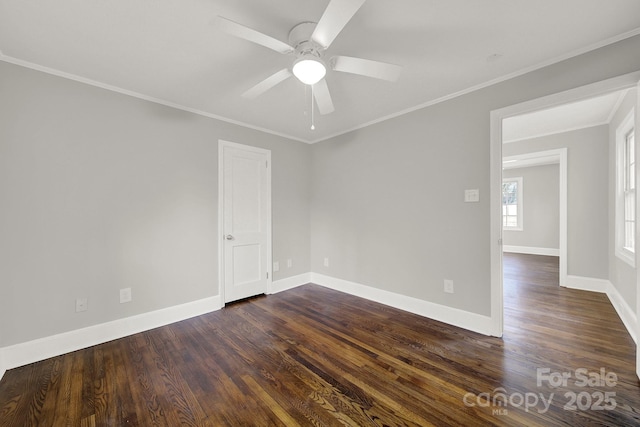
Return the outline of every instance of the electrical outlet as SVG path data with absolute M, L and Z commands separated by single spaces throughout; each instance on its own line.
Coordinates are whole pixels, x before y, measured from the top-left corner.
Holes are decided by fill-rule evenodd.
M 76 301 L 76 306 L 75 310 L 76 312 L 80 312 L 87 311 L 88 307 L 88 299 L 86 298 L 77 298 Z
M 329 267 L 329 259 L 330 258 L 326 257 L 324 259 L 324 267 Z
M 453 280 L 449 280 L 445 279 L 444 282 L 444 292 L 449 293 L 454 293 L 454 284 Z
M 287 268 L 291 268 L 292 266 L 292 259 L 287 259 Z
M 120 289 L 120 303 L 125 303 L 130 302 L 132 301 L 132 297 L 131 288 L 122 288 L 124 289 Z
M 273 263 L 273 272 L 278 272 L 279 270 L 279 263 L 280 262 L 276 261 L 274 262 Z

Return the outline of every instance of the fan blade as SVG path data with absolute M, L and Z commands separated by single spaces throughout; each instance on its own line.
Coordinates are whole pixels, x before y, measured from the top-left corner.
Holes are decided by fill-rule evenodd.
M 323 79 L 313 85 L 313 92 L 314 98 L 318 107 L 318 111 L 323 115 L 331 113 L 335 110 L 330 94 L 326 81 Z
M 248 99 L 254 99 L 260 95 L 288 78 L 292 75 L 290 71 L 285 68 L 275 73 L 251 88 L 242 94 L 241 96 Z
M 294 48 L 283 42 L 272 37 L 259 32 L 243 25 L 237 23 L 221 16 L 216 16 L 216 24 L 219 29 L 229 34 L 252 42 L 263 46 L 283 54 L 293 53 Z
M 366 76 L 393 82 L 397 80 L 402 69 L 400 66 L 392 64 L 375 61 L 359 58 L 344 56 L 336 56 L 331 59 L 332 69 L 336 71 L 345 72 Z
M 333 41 L 359 9 L 366 0 L 331 0 L 318 23 L 311 36 L 312 40 L 319 44 L 326 49 L 330 46 Z

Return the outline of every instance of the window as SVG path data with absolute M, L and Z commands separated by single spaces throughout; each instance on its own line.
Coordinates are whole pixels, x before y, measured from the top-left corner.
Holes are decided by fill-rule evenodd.
M 518 177 L 514 178 L 507 178 L 503 179 L 502 189 L 503 228 L 505 230 L 523 231 L 523 212 L 522 205 L 523 201 L 522 192 L 522 177 Z
M 635 267 L 635 261 L 636 201 L 635 184 L 636 180 L 635 167 L 635 144 L 634 111 L 632 110 L 616 131 L 616 149 L 617 153 L 616 162 L 617 185 L 616 192 L 616 245 L 615 252 L 617 256 Z

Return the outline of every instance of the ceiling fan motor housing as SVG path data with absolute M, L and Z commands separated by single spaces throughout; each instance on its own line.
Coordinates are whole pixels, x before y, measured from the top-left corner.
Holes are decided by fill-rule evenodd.
M 289 34 L 289 43 L 295 50 L 295 54 L 298 58 L 309 55 L 313 56 L 321 60 L 323 50 L 322 46 L 312 40 L 311 37 L 317 24 L 313 22 L 304 22 L 293 27 Z

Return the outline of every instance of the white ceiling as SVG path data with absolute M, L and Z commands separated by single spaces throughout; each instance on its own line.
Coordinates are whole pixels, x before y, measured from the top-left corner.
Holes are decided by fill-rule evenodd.
M 503 142 L 507 143 L 544 136 L 606 124 L 610 122 L 625 96 L 628 90 L 621 90 L 604 95 L 587 99 L 577 102 L 570 103 L 509 118 L 503 120 Z
M 291 64 L 293 58 L 225 34 L 212 24 L 218 14 L 285 41 L 290 29 L 301 21 L 318 21 L 329 0 L 85 0 L 0 0 L 0 59 L 76 79 L 307 142 L 318 141 L 556 61 L 640 33 L 640 0 L 631 0 L 367 0 L 325 54 L 354 56 L 403 65 L 404 69 L 396 84 L 344 73 L 330 72 L 326 77 L 335 105 L 335 113 L 316 117 L 316 130 L 310 130 L 309 101 L 304 85 L 290 78 L 253 101 L 239 96 L 262 79 Z

